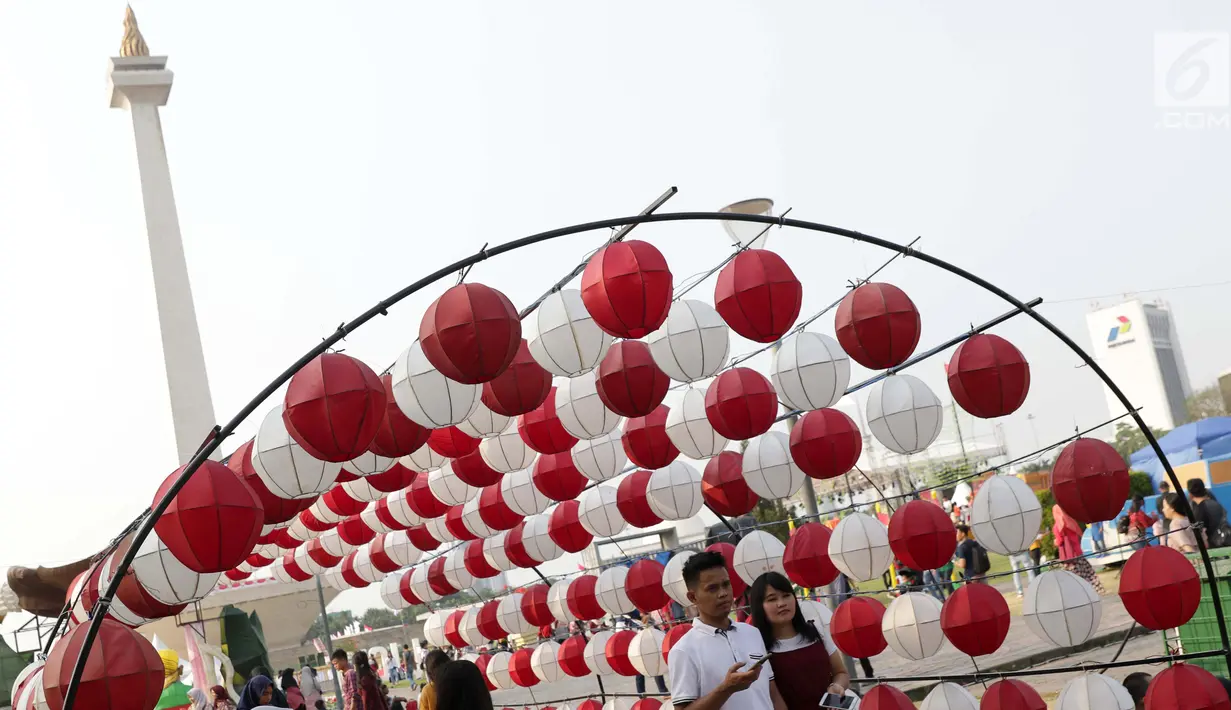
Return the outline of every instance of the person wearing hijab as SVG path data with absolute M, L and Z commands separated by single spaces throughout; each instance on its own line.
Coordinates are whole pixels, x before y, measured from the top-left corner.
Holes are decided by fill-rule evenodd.
M 273 694 L 270 705 L 279 708 L 290 708 L 286 696 L 276 685 L 272 683 L 273 674 L 266 668 L 258 666 L 251 673 L 250 678 L 258 676 L 263 676 L 271 681 L 273 688 Z
M 271 679 L 263 675 L 254 675 L 245 686 L 236 710 L 251 710 L 270 705 L 273 699 L 274 685 Z
M 283 670 L 280 676 L 280 685 L 287 699 L 287 707 L 291 710 L 306 710 L 305 700 L 296 680 L 293 669 L 288 668 Z
M 322 700 L 322 695 L 321 688 L 317 679 L 315 670 L 311 666 L 305 665 L 301 670 L 299 679 L 300 689 L 304 699 L 305 704 L 309 710 L 317 706 L 318 701 Z
M 190 699 L 192 710 L 209 710 L 210 704 L 206 696 L 205 692 L 197 688 L 192 688 L 188 690 L 187 694 Z
M 164 671 L 164 687 L 155 710 L 186 710 L 192 706 L 192 701 L 189 696 L 189 686 L 181 681 L 182 671 L 178 655 L 174 650 L 167 649 L 158 652 Z
M 213 708 L 216 710 L 235 710 L 237 705 L 232 701 L 228 692 L 222 685 L 216 685 L 211 688 L 211 692 L 213 699 Z
M 1105 591 L 1088 560 L 1084 556 L 1080 544 L 1082 531 L 1079 523 L 1065 513 L 1059 505 L 1054 505 L 1052 510 L 1054 523 L 1052 530 L 1058 553 L 1058 558 L 1067 570 L 1087 581 L 1099 595 L 1104 595 Z

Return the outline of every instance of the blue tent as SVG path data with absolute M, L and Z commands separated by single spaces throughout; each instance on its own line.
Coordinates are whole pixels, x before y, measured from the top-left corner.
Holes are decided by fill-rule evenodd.
M 1223 459 L 1231 457 L 1231 434 L 1213 440 L 1207 443 L 1203 449 L 1204 458 L 1208 460 Z
M 1228 450 L 1223 453 L 1231 453 L 1231 441 L 1221 441 L 1231 435 L 1231 417 L 1213 417 L 1180 426 L 1159 439 L 1159 443 L 1172 467 L 1216 456 L 1209 447 L 1213 444 Z M 1152 448 L 1146 447 L 1130 455 L 1130 469 L 1149 473 L 1156 484 L 1164 477 L 1165 473 Z

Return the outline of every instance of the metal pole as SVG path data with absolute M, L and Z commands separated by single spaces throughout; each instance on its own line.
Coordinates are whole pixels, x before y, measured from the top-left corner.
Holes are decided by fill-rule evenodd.
M 330 668 L 335 689 L 336 707 L 341 708 L 344 704 L 341 695 L 342 691 L 338 674 L 332 663 L 333 648 L 325 599 L 320 576 L 315 577 L 321 615 L 324 640 L 328 655 L 326 661 Z

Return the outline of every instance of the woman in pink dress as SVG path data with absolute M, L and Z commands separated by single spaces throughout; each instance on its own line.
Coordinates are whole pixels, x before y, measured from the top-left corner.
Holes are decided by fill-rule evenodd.
M 1052 510 L 1054 522 L 1052 530 L 1059 557 L 1066 569 L 1090 583 L 1099 595 L 1103 595 L 1105 591 L 1088 560 L 1084 557 L 1081 547 L 1082 530 L 1078 522 L 1066 514 L 1059 505 L 1054 505 Z

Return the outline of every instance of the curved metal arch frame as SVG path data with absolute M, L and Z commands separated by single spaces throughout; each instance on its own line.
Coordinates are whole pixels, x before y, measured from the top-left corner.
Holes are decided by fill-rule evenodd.
M 312 348 L 266 386 L 223 427 L 215 426 L 208 440 L 183 469 L 181 475 L 154 506 L 141 524 L 106 589 L 96 604 L 64 698 L 63 710 L 72 710 L 85 665 L 105 614 L 122 580 L 141 546 L 166 508 L 195 472 L 248 417 L 308 362 L 330 349 L 352 332 L 380 315 L 387 315 L 390 307 L 441 279 L 492 257 L 553 239 L 592 231 L 658 222 L 705 221 L 745 222 L 794 228 L 848 238 L 918 259 L 980 287 L 1025 313 L 1074 352 L 1113 393 L 1145 436 L 1161 462 L 1175 490 L 1182 490 L 1181 484 L 1160 445 L 1136 409 L 1114 381 L 1089 354 L 1051 321 L 1028 305 L 994 284 L 952 263 L 894 242 L 856 231 L 794 218 L 712 212 L 678 212 L 635 215 L 577 224 L 516 239 L 494 247 L 487 247 L 438 270 L 396 292 L 338 329 Z M 1196 535 L 1197 545 L 1206 573 L 1223 646 L 1221 653 L 1231 673 L 1231 645 L 1211 560 L 1201 535 Z M 1193 520 L 1188 498 L 1182 498 L 1184 513 Z

